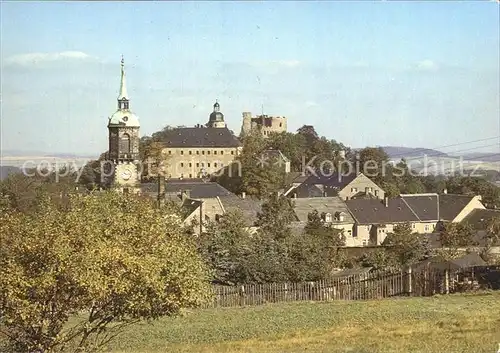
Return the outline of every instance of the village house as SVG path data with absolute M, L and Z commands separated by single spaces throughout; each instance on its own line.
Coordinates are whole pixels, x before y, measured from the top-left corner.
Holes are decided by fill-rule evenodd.
M 308 215 L 316 210 L 322 218 L 324 223 L 342 231 L 346 238 L 346 246 L 361 246 L 353 236 L 354 220 L 341 197 L 336 196 L 334 197 L 326 197 L 300 198 L 294 199 L 294 212 L 297 220 L 291 226 L 297 230 L 303 230 L 308 221 Z
M 215 182 L 211 182 L 200 179 L 181 179 L 160 183 L 160 189 L 158 192 L 158 183 L 151 183 L 144 187 L 144 192 L 156 197 L 159 193 L 162 200 L 175 202 L 180 206 L 184 217 L 184 224 L 189 225 L 196 223 L 197 225 L 194 230 L 196 234 L 204 232 L 206 223 L 212 221 L 217 221 L 228 212 L 238 211 L 242 213 L 245 224 L 250 231 L 255 231 L 254 224 L 257 218 L 257 214 L 261 208 L 261 203 L 245 195 L 237 196 Z
M 385 191 L 362 173 L 345 175 L 335 172 L 334 174 L 327 176 L 321 174 L 308 176 L 304 179 L 296 178 L 285 192 L 285 195 L 294 198 L 307 198 L 318 197 L 339 196 L 344 200 L 348 200 L 358 198 L 366 198 L 383 199 L 385 195 Z
M 427 193 L 425 194 L 404 194 L 394 198 L 381 200 L 371 199 L 353 199 L 345 202 L 355 221 L 354 234 L 364 245 L 380 245 L 388 234 L 392 232 L 397 224 L 410 223 L 414 232 L 424 234 L 435 233 L 437 225 L 446 222 L 460 222 L 475 209 L 484 209 L 480 196 L 474 196 Z

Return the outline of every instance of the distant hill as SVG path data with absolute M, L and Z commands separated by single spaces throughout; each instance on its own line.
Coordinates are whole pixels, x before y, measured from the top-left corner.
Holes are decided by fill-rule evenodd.
M 468 153 L 461 156 L 466 160 L 471 160 L 487 162 L 500 162 L 500 153 Z
M 429 157 L 449 157 L 446 153 L 439 151 L 427 148 L 415 148 L 395 146 L 380 146 L 389 156 L 391 159 L 412 158 L 416 158 L 423 157 L 425 154 Z
M 23 171 L 20 168 L 12 166 L 0 166 L 0 180 L 4 180 L 6 178 L 11 174 L 17 173 L 21 173 Z

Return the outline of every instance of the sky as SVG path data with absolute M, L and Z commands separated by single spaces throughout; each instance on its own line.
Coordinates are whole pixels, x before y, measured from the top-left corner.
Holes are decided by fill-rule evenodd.
M 384 145 L 433 148 L 455 144 L 443 152 L 462 150 L 500 152 L 499 139 L 491 139 L 500 135 L 499 3 L 494 1 L 444 2 L 362 1 L 354 2 L 232 2 L 11 2 L 1 1 L 1 149 L 94 155 L 107 150 L 107 119 L 117 108 L 121 54 L 125 59 L 130 107 L 140 118 L 142 135 L 149 135 L 167 126 L 205 124 L 217 98 L 230 129 L 239 135 L 243 111 L 288 117 L 288 131 L 293 132 L 304 124 L 313 125 L 319 134 L 353 147 Z

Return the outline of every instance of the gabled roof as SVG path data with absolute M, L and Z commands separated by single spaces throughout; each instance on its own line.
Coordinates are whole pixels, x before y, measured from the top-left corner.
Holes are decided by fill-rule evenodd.
M 346 205 L 356 221 L 360 224 L 379 224 L 392 223 L 415 222 L 420 221 L 416 215 L 402 198 L 395 198 L 393 199 L 388 199 L 387 208 L 385 205 L 384 200 L 370 199 L 354 199 L 345 201 Z
M 293 172 L 288 173 L 286 177 L 286 184 L 289 185 L 296 184 L 300 184 L 307 180 L 308 177 L 309 179 L 309 176 L 302 172 L 295 172 L 291 171 Z
M 243 199 L 231 193 L 230 195 L 220 196 L 219 198 L 226 212 L 231 212 L 238 211 L 242 212 L 245 222 L 247 226 L 253 226 L 257 219 L 257 215 L 261 210 L 262 203 L 258 200 L 248 197 Z
M 490 220 L 496 217 L 500 217 L 500 210 L 486 209 L 475 209 L 461 221 L 461 223 L 468 224 L 473 227 L 474 230 L 486 230 L 487 227 Z
M 433 193 L 428 194 L 405 194 L 399 195 L 403 200 L 418 217 L 422 221 L 439 221 L 438 199 L 438 195 Z
M 186 182 L 182 181 L 174 182 L 167 181 L 165 184 L 165 194 L 175 194 L 183 192 L 181 191 L 189 190 L 189 197 L 195 199 L 212 198 L 224 196 L 233 195 L 232 193 L 217 183 L 213 182 L 194 181 Z
M 354 220 L 351 215 L 344 201 L 339 197 L 313 197 L 311 198 L 298 198 L 293 200 L 295 205 L 294 210 L 298 221 L 303 222 L 307 222 L 309 213 L 317 210 L 320 214 L 324 212 L 329 213 L 334 216 L 336 212 L 342 212 L 344 215 L 344 221 L 335 223 L 354 223 Z M 332 220 L 334 223 L 336 222 Z
M 163 131 L 161 138 L 166 147 L 184 147 L 188 148 L 199 147 L 237 147 L 241 146 L 241 143 L 228 128 L 196 127 L 186 127 L 184 128 L 175 128 Z
M 452 194 L 440 194 L 439 197 L 440 215 L 440 219 L 447 221 L 451 221 L 456 218 L 461 211 L 472 201 L 475 196 L 462 195 Z
M 334 173 L 330 176 L 324 175 L 318 172 L 317 175 L 311 175 L 305 180 L 303 184 L 312 185 L 319 184 L 333 188 L 337 188 L 341 190 L 349 184 L 359 176 L 354 173 L 350 173 L 347 175 L 343 175 L 337 172 Z

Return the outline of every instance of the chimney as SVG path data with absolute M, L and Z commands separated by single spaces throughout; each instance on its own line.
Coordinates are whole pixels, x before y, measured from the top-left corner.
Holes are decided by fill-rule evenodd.
M 446 187 L 443 191 L 443 194 L 447 194 L 447 190 Z
M 246 198 L 246 192 L 242 192 L 241 194 L 241 198 L 244 199 Z
M 384 203 L 385 207 L 388 207 L 389 198 L 387 197 L 388 196 L 384 197 Z
M 297 197 L 297 193 L 294 193 L 293 196 L 294 199 L 298 198 Z

